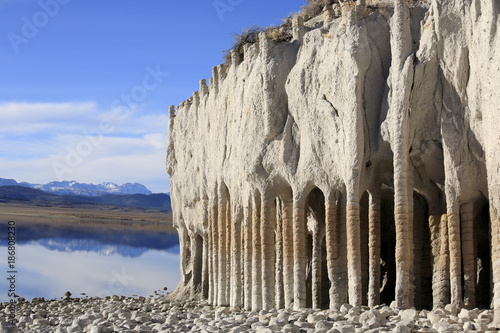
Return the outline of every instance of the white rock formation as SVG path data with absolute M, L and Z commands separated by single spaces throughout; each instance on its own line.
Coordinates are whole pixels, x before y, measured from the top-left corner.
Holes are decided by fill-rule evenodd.
M 311 24 L 294 17 L 292 41 L 276 43 L 261 33 L 258 43 L 245 47 L 243 56 L 233 51 L 230 64 L 215 67 L 208 87 L 202 79 L 199 91 L 177 108 L 171 107 L 167 167 L 170 174 L 174 219 L 180 235 L 182 280 L 176 291 L 177 297 L 200 295 L 213 304 L 253 309 L 316 307 L 338 309 L 347 302 L 354 306 L 394 302 L 398 308 L 439 308 L 449 304 L 455 308 L 494 307 L 496 324 L 500 326 L 500 129 L 500 35 L 498 31 L 500 4 L 499 0 L 415 1 L 396 0 L 393 4 L 381 1 L 335 4 Z

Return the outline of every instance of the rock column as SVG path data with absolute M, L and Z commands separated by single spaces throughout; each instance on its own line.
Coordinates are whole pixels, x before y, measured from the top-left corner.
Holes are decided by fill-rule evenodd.
M 341 294 L 340 286 L 337 280 L 337 274 L 335 274 L 335 269 L 338 264 L 337 260 L 339 256 L 339 234 L 336 197 L 331 193 L 326 196 L 325 203 L 325 234 L 328 278 L 330 282 L 329 296 L 330 304 L 330 309 L 339 309 L 342 304 L 339 304 L 338 299 L 338 295 Z
M 463 270 L 464 280 L 464 299 L 463 304 L 466 309 L 473 309 L 476 305 L 476 280 L 477 276 L 476 269 L 475 250 L 476 248 L 474 240 L 473 211 L 473 203 L 466 203 L 461 205 L 461 209 L 460 213 L 461 219 L 461 229 L 462 251 Z
M 262 250 L 262 298 L 262 309 L 267 310 L 274 308 L 275 292 L 275 249 L 274 245 L 275 241 L 276 209 L 275 201 L 270 199 L 265 195 L 262 196 L 261 213 L 261 228 Z
M 413 306 L 413 192 L 411 184 L 409 153 L 409 138 L 410 132 L 409 119 L 409 104 L 410 94 L 413 78 L 413 65 L 410 23 L 409 10 L 406 4 L 399 0 L 394 0 L 394 13 L 391 24 L 391 48 L 392 58 L 390 86 L 391 90 L 390 107 L 392 132 L 394 135 L 392 145 L 394 156 L 393 160 L 394 174 L 395 204 L 396 252 L 396 286 L 395 299 L 398 308 L 409 308 Z
M 318 221 L 316 221 L 312 235 L 312 258 L 311 262 L 312 276 L 312 308 L 317 309 L 321 307 L 321 285 L 322 269 L 321 265 L 322 261 L 321 240 L 320 227 L 319 229 Z
M 242 305 L 242 290 L 241 286 L 242 276 L 241 270 L 242 266 L 242 259 L 241 252 L 242 246 L 241 233 L 241 229 L 242 211 L 236 211 L 233 217 L 233 220 L 229 222 L 233 225 L 231 236 L 232 236 L 231 243 L 231 250 L 230 254 L 231 262 L 231 276 L 230 303 L 232 307 L 240 308 Z
M 306 259 L 307 229 L 305 217 L 305 204 L 304 199 L 300 198 L 300 199 L 295 198 L 293 206 L 293 241 L 294 263 L 294 308 L 297 309 L 306 307 Z
M 276 200 L 276 239 L 275 243 L 276 247 L 275 254 L 276 252 L 275 269 L 275 306 L 279 309 L 284 307 L 284 294 L 283 271 L 283 221 L 282 214 L 283 210 L 282 206 L 282 202 L 278 197 Z
M 362 302 L 362 277 L 361 256 L 360 233 L 360 212 L 359 199 L 352 194 L 348 195 L 348 200 L 346 208 L 347 253 L 348 271 L 348 284 L 349 304 L 356 306 L 360 306 Z
M 429 224 L 431 235 L 431 243 L 433 274 L 432 279 L 433 301 L 433 308 L 443 308 L 449 301 L 449 274 L 448 267 L 449 263 L 448 256 L 448 236 L 447 219 L 446 215 L 441 215 L 436 213 L 432 213 L 429 217 Z
M 378 193 L 372 190 L 369 197 L 369 275 L 368 298 L 368 306 L 374 306 L 380 304 L 380 250 L 381 245 L 380 214 L 380 197 Z
M 448 225 L 449 252 L 450 264 L 450 289 L 451 303 L 457 307 L 462 307 L 462 280 L 461 259 L 462 261 L 461 252 L 460 227 L 460 216 L 458 204 L 452 203 L 448 205 L 448 211 L 447 215 Z
M 282 230 L 283 234 L 283 265 L 284 305 L 287 309 L 293 307 L 294 289 L 294 246 L 293 209 L 293 204 L 291 195 L 282 198 L 282 216 L 283 226 Z
M 261 266 L 262 262 L 261 260 L 262 256 L 261 247 L 261 235 L 260 231 L 261 223 L 260 217 L 261 205 L 261 198 L 260 194 L 257 189 L 253 199 L 252 222 L 252 235 L 253 239 L 252 258 L 252 310 L 260 310 L 262 306 L 262 278 L 261 273 L 262 271 Z
M 247 310 L 251 310 L 252 306 L 252 286 L 253 288 L 252 279 L 252 248 L 253 244 L 252 225 L 252 206 L 250 202 L 248 209 L 245 210 L 244 217 L 244 224 L 243 228 L 244 232 L 244 239 L 242 240 L 244 245 L 244 281 L 243 279 L 244 287 L 244 308 Z
M 227 282 L 227 267 L 226 258 L 227 254 L 226 249 L 227 228 L 226 223 L 227 212 L 226 201 L 226 195 L 224 190 L 220 185 L 218 196 L 218 235 L 217 233 L 218 245 L 218 293 L 217 305 L 222 306 L 228 306 L 226 290 Z

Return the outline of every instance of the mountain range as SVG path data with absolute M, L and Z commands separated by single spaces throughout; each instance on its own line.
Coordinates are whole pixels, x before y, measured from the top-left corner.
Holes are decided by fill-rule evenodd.
M 25 182 L 19 183 L 14 180 L 0 178 L 0 203 L 20 203 L 44 207 L 57 206 L 76 207 L 79 205 L 105 205 L 110 207 L 130 207 L 166 211 L 171 211 L 170 196 L 164 193 L 152 194 L 144 185 L 128 183 L 120 186 L 113 183 L 103 183 L 98 185 L 90 184 L 82 184 L 74 181 L 66 182 L 52 182 L 44 185 L 30 184 Z
M 129 195 L 134 194 L 139 194 L 148 195 L 153 193 L 144 186 L 144 185 L 136 183 L 128 183 L 120 185 L 110 182 L 106 182 L 99 184 L 93 184 L 79 183 L 75 181 L 56 181 L 45 184 L 33 184 L 25 182 L 18 183 L 17 180 L 0 178 L 0 186 L 20 186 L 40 190 L 49 193 L 64 195 L 100 196 L 108 194 L 125 194 Z

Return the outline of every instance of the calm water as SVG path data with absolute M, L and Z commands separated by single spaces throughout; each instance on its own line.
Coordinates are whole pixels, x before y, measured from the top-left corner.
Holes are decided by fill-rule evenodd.
M 124 295 L 129 296 L 147 296 L 164 287 L 171 291 L 175 288 L 180 278 L 179 263 L 179 244 L 177 234 L 161 230 L 148 230 L 144 228 L 132 228 L 121 225 L 104 226 L 100 224 L 86 223 L 78 223 L 73 220 L 68 223 L 52 223 L 51 219 L 37 218 L 35 222 L 17 217 L 0 215 L 0 226 L 2 230 L 0 244 L 0 302 L 8 301 L 7 232 L 7 222 L 13 219 L 16 223 L 17 240 L 16 275 L 16 290 L 18 295 L 27 299 L 36 297 L 59 298 L 68 290 L 76 297 L 85 297 L 79 293 L 91 296 Z

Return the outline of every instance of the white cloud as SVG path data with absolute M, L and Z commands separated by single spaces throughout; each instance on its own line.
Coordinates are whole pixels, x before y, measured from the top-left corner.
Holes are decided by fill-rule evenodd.
M 1 172 L 0 177 L 39 183 L 43 183 L 55 180 L 72 180 L 96 183 L 110 181 L 118 183 L 133 182 L 143 183 L 154 192 L 169 192 L 168 177 L 165 170 L 166 136 L 168 118 L 167 113 L 153 114 L 140 110 L 127 114 L 121 114 L 111 111 L 101 111 L 95 103 L 51 103 L 41 104 L 19 103 L 8 103 L 0 104 L 0 168 Z

